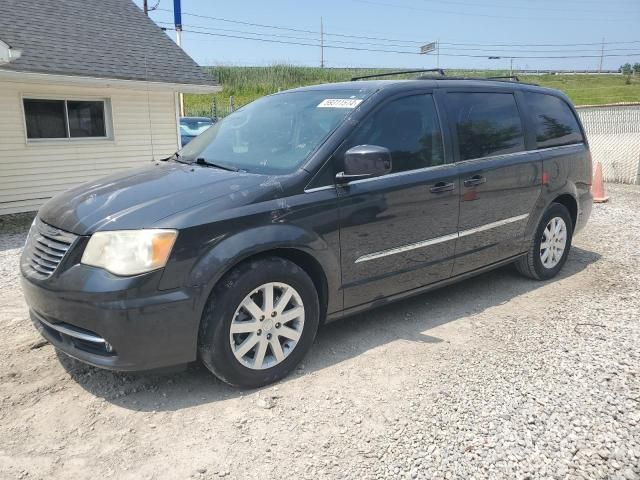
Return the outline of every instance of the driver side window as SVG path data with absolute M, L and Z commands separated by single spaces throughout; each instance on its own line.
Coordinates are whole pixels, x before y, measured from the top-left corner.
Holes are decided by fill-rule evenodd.
M 345 151 L 350 148 L 359 145 L 375 145 L 385 147 L 390 150 L 392 158 L 392 173 L 418 169 L 444 164 L 444 153 L 442 135 L 432 94 L 421 94 L 401 98 L 388 102 L 366 119 L 348 141 Z

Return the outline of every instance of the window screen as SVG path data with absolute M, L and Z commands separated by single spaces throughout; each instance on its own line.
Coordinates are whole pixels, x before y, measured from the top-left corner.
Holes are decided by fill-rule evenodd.
M 46 99 L 23 99 L 28 139 L 35 139 L 107 137 L 105 118 L 105 101 L 54 100 Z
M 348 148 L 358 145 L 368 144 L 386 147 L 391 151 L 392 159 L 392 172 L 399 172 L 444 164 L 444 155 L 441 131 L 433 99 L 430 94 L 425 94 L 406 97 L 389 102 L 365 120 L 348 143 Z
M 447 96 L 448 110 L 456 125 L 460 156 L 460 160 L 473 159 L 516 152 L 524 150 L 524 138 L 522 124 L 514 96 L 510 93 L 449 93 Z
M 105 137 L 106 135 L 104 116 L 104 102 L 100 101 L 67 101 L 67 106 L 70 137 Z
M 535 123 L 537 146 L 539 148 L 545 148 L 579 143 L 584 141 L 581 132 L 578 122 L 575 117 L 574 114 L 565 101 L 557 97 L 545 94 L 526 92 L 525 97 Z
M 66 131 L 65 102 L 62 100 L 44 100 L 24 99 L 24 109 L 26 118 L 27 136 L 32 139 L 43 138 L 65 138 L 67 135 Z

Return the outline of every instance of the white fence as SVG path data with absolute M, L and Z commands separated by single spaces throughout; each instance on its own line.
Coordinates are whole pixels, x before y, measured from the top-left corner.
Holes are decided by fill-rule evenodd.
M 640 184 L 640 104 L 630 105 L 612 105 L 585 107 L 576 108 L 586 130 L 594 163 L 602 162 L 604 181 L 633 184 Z

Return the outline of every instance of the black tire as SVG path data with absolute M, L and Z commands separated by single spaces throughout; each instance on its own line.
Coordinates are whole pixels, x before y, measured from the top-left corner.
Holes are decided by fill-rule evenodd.
M 542 217 L 535 231 L 534 237 L 532 239 L 527 254 L 519 259 L 515 264 L 518 271 L 525 276 L 538 280 L 545 280 L 550 279 L 557 275 L 562 268 L 566 261 L 571 247 L 573 230 L 573 224 L 570 213 L 564 205 L 557 203 L 552 203 Z M 556 217 L 560 217 L 565 222 L 567 229 L 567 237 L 565 247 L 559 262 L 552 268 L 545 267 L 541 259 L 540 252 L 540 247 L 543 237 L 543 232 L 550 220 Z
M 319 323 L 319 302 L 314 283 L 304 270 L 291 261 L 277 257 L 267 257 L 243 262 L 225 275 L 214 288 L 205 308 L 201 322 L 198 345 L 199 355 L 203 363 L 216 377 L 230 385 L 243 388 L 255 388 L 272 383 L 284 377 L 293 370 L 311 348 Z M 294 288 L 301 297 L 304 308 L 304 322 L 301 335 L 296 345 L 284 360 L 272 367 L 257 371 L 244 365 L 234 355 L 230 342 L 230 328 L 236 310 L 247 295 L 259 287 L 270 282 L 284 283 Z

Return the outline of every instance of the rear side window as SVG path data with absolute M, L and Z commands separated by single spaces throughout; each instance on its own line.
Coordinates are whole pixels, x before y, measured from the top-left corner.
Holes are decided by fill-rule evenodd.
M 566 102 L 559 98 L 551 95 L 530 92 L 526 92 L 525 96 L 529 109 L 532 113 L 536 131 L 537 148 L 545 148 L 573 144 L 583 142 L 583 138 L 581 132 L 578 122 L 574 114 Z
M 522 123 L 513 93 L 448 93 L 447 97 L 448 111 L 456 126 L 460 156 L 460 160 L 472 159 L 524 151 L 524 139 Z
M 390 101 L 365 120 L 348 142 L 347 148 L 365 144 L 381 146 L 390 149 L 392 157 L 392 173 L 399 172 L 440 165 L 444 163 L 444 154 L 442 136 L 434 101 L 431 94 L 422 94 L 405 97 Z

